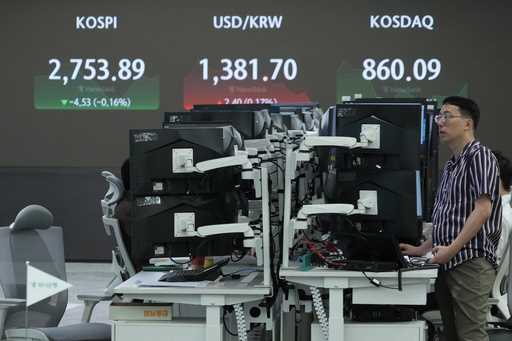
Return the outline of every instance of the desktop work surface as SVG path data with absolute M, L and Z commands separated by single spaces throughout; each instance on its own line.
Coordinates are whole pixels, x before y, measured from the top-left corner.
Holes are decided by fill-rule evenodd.
M 238 279 L 229 279 L 213 281 L 182 283 L 157 281 L 165 272 L 140 272 L 114 289 L 114 294 L 118 295 L 123 302 L 146 302 L 205 306 L 206 318 L 189 318 L 171 317 L 161 308 L 156 307 L 156 311 L 164 312 L 162 318 L 146 317 L 146 312 L 143 311 L 139 318 L 113 318 L 113 324 L 112 339 L 126 341 L 144 340 L 161 341 L 196 341 L 200 340 L 213 341 L 222 341 L 224 337 L 223 316 L 223 307 L 227 305 L 236 305 L 248 302 L 258 301 L 271 294 L 271 288 L 263 285 L 263 273 L 255 272 Z M 124 313 L 117 315 L 131 316 L 129 309 L 135 310 L 134 305 L 126 306 Z M 116 306 L 111 306 L 112 313 Z
M 250 301 L 253 296 L 255 300 L 261 297 L 271 294 L 271 288 L 267 286 L 263 286 L 263 275 L 259 272 L 254 272 L 244 277 L 237 279 L 228 279 L 213 281 L 189 282 L 163 282 L 158 279 L 163 276 L 166 272 L 148 272 L 142 271 L 121 284 L 114 289 L 114 294 L 122 295 L 124 299 L 131 298 L 190 304 L 209 305 L 213 303 L 201 303 L 200 298 L 205 298 L 209 296 L 223 296 L 223 297 L 236 300 L 239 295 L 243 302 Z M 223 303 L 226 304 L 234 304 L 232 303 Z
M 400 277 L 398 271 L 380 272 L 347 271 L 322 268 L 314 268 L 308 271 L 303 271 L 295 266 L 280 269 L 280 277 L 290 282 L 314 287 L 330 289 L 353 289 L 353 304 L 389 304 L 422 305 L 426 304 L 426 297 L 427 293 L 431 292 L 431 285 L 437 276 L 437 269 L 431 269 L 408 271 L 401 272 Z M 399 282 L 401 282 L 401 290 L 399 290 Z
M 427 293 L 431 292 L 432 282 L 437 276 L 437 269 L 428 269 L 402 272 L 399 277 L 398 271 L 384 272 L 345 271 L 322 268 L 314 268 L 308 271 L 302 271 L 294 263 L 291 267 L 281 268 L 279 276 L 289 282 L 306 286 L 314 290 L 314 288 L 324 288 L 328 290 L 329 296 L 329 306 L 338 308 L 330 311 L 323 325 L 314 323 L 311 330 L 311 340 L 321 340 L 324 332 L 329 340 L 341 341 L 346 340 L 356 340 L 360 341 L 375 340 L 375 335 L 379 335 L 379 340 L 389 340 L 406 339 L 410 341 L 425 341 L 425 321 L 419 321 L 384 323 L 354 323 L 345 319 L 343 314 L 344 296 L 344 289 L 352 289 L 352 304 L 389 305 L 425 305 Z

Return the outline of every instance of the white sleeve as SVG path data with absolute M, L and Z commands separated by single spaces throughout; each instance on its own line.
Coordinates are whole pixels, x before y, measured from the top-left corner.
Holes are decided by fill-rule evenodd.
M 510 203 L 504 203 L 503 208 L 502 214 L 501 233 L 500 240 L 497 248 L 496 255 L 497 253 L 498 264 L 500 264 L 504 254 L 507 250 L 507 246 L 512 228 L 512 207 L 510 207 Z

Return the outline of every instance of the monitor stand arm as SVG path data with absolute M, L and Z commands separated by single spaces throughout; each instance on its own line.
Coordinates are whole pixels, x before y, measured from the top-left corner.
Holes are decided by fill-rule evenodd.
M 246 178 L 254 180 L 255 187 L 261 194 L 262 216 L 261 233 L 256 234 L 251 226 L 247 223 L 232 223 L 212 225 L 207 225 L 198 227 L 191 236 L 203 237 L 226 234 L 241 233 L 244 237 L 243 246 L 247 248 L 255 248 L 258 265 L 263 265 L 263 285 L 271 288 L 270 249 L 269 245 L 271 241 L 269 201 L 270 203 L 269 193 L 268 170 L 264 167 L 253 169 L 249 162 L 247 170 L 253 170 L 248 172 L 242 172 L 242 174 L 247 173 Z
M 208 225 L 198 227 L 196 233 L 198 237 L 205 237 L 217 235 L 238 233 L 242 233 L 244 236 L 244 247 L 252 248 L 256 246 L 255 239 L 255 235 L 253 229 L 246 223 L 232 223 L 228 224 L 224 224 Z
M 306 135 L 300 146 L 297 157 L 297 161 L 307 161 L 310 159 L 309 154 L 314 147 L 333 147 L 354 149 L 355 148 L 363 148 L 380 149 L 380 128 L 376 125 L 366 125 L 369 127 L 364 127 L 360 134 L 360 139 L 359 143 L 356 138 L 341 136 L 324 136 Z
M 308 226 L 307 217 L 313 215 L 329 214 L 352 215 L 360 214 L 365 215 L 374 215 L 378 214 L 377 197 L 377 191 L 360 191 L 360 198 L 357 203 L 357 208 L 350 204 L 320 204 L 304 205 L 299 211 L 296 218 L 290 220 L 290 228 L 289 233 L 293 234 L 295 230 L 305 230 Z M 294 238 L 290 238 L 287 240 L 291 240 Z
M 235 156 L 224 157 L 196 163 L 195 168 L 195 172 L 202 173 L 213 170 L 227 167 L 242 166 L 243 169 L 246 170 L 252 169 L 252 165 L 248 157 L 247 151 L 235 150 Z
M 258 267 L 263 265 L 264 269 L 264 272 L 268 272 L 269 262 L 268 255 L 266 255 L 263 247 L 264 239 L 265 239 L 261 234 L 255 235 L 254 231 L 248 223 L 232 223 L 230 224 L 207 225 L 197 228 L 196 236 L 201 237 L 216 236 L 224 234 L 242 233 L 244 236 L 243 246 L 247 248 L 254 248 Z M 263 281 L 269 286 L 269 279 Z M 263 276 L 268 277 L 268 274 Z

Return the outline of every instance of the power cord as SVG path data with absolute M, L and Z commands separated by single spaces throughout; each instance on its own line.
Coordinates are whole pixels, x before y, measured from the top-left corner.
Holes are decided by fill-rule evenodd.
M 232 336 L 236 337 L 239 335 L 234 333 L 227 327 L 225 317 L 227 313 L 226 309 L 224 309 L 222 320 L 224 329 L 225 329 L 228 334 Z
M 362 274 L 368 279 L 370 283 L 376 287 L 381 287 L 394 290 L 399 290 L 400 292 L 401 288 L 399 287 L 393 287 L 387 286 L 381 283 L 378 279 L 371 277 L 370 277 L 363 271 L 362 270 Z

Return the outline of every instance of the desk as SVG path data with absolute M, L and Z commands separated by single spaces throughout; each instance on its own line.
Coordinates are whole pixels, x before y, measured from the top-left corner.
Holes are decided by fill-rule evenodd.
M 113 321 L 113 341 L 128 341 L 127 337 L 131 340 L 140 340 L 139 336 L 143 335 L 143 339 L 154 341 L 167 340 L 194 340 L 219 341 L 223 340 L 222 310 L 224 305 L 231 305 L 260 300 L 271 294 L 271 288 L 263 285 L 263 277 L 261 273 L 254 273 L 255 277 L 246 282 L 250 275 L 241 279 L 212 282 L 204 287 L 147 287 L 141 286 L 141 280 L 147 273 L 142 272 L 132 277 L 115 288 L 114 294 L 119 295 L 125 303 L 134 300 L 139 300 L 166 303 L 174 303 L 206 306 L 206 320 L 186 321 L 175 320 L 167 321 L 153 321 L 137 323 L 133 321 Z M 165 273 L 153 272 L 154 276 L 159 277 Z M 198 325 L 201 330 L 195 330 Z
M 352 341 L 356 333 L 346 333 L 343 312 L 343 295 L 344 289 L 353 288 L 353 304 L 388 304 L 421 305 L 426 304 L 426 294 L 430 292 L 431 280 L 437 278 L 437 269 L 409 271 L 402 272 L 402 291 L 380 287 L 375 287 L 360 271 L 347 271 L 319 268 L 314 268 L 309 271 L 300 271 L 296 265 L 280 269 L 280 277 L 292 283 L 328 289 L 329 293 L 329 307 L 331 307 L 328 318 L 328 333 L 330 341 L 344 341 L 347 334 L 347 341 Z M 376 279 L 386 286 L 397 287 L 398 283 L 397 272 L 366 272 L 367 276 Z M 366 340 L 365 335 L 358 336 L 357 341 Z M 407 324 L 397 323 L 395 327 L 399 328 Z M 365 328 L 359 328 L 362 332 Z

